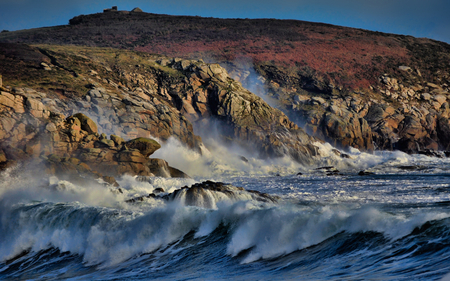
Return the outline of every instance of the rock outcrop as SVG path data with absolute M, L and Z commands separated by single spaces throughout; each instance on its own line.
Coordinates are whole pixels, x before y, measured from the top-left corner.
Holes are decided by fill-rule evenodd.
M 114 177 L 126 174 L 148 176 L 177 177 L 188 177 L 186 174 L 170 166 L 164 160 L 147 158 L 161 147 L 159 143 L 151 139 L 141 137 L 127 141 L 112 134 L 109 139 L 105 133 L 99 134 L 96 123 L 85 114 L 79 113 L 66 117 L 62 114 L 51 111 L 49 107 L 42 103 L 44 95 L 36 92 L 16 92 L 0 91 L 0 168 L 4 169 L 22 162 L 31 162 L 38 166 L 44 166 L 47 173 L 51 175 L 78 180 L 81 178 L 102 179 L 106 182 L 116 184 Z
M 317 103 L 313 97 L 307 97 L 298 102 L 294 102 L 293 112 L 299 114 L 305 120 L 307 132 L 328 141 L 341 148 L 349 146 L 371 151 L 375 148 L 381 150 L 393 150 L 397 149 L 409 153 L 424 153 L 428 151 L 449 150 L 449 126 L 450 108 L 448 100 L 450 96 L 448 85 L 444 83 L 439 85 L 424 81 L 418 81 L 412 84 L 406 85 L 399 79 L 384 75 L 379 78 L 381 85 L 372 87 L 375 93 L 370 94 L 368 98 L 361 98 L 361 94 L 353 94 L 343 98 L 334 96 L 323 99 L 323 103 Z M 414 81 L 415 74 L 408 73 L 408 79 Z
M 167 194 L 159 190 L 155 193 L 150 194 L 146 196 L 142 196 L 127 200 L 128 203 L 133 203 L 143 201 L 147 198 L 154 198 L 169 201 L 175 201 L 187 206 L 194 206 L 206 208 L 216 208 L 218 203 L 222 201 L 236 202 L 237 201 L 251 201 L 249 200 L 265 203 L 276 203 L 280 200 L 278 197 L 252 190 L 246 190 L 242 187 L 238 187 L 220 182 L 206 181 L 201 183 L 197 183 L 189 187 L 185 186 L 178 189 L 171 193 Z

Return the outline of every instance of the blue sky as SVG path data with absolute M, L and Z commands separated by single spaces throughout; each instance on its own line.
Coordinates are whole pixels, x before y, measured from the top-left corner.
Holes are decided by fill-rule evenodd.
M 146 12 L 179 15 L 195 15 L 207 17 L 234 18 L 262 18 L 295 19 L 325 23 L 391 33 L 410 35 L 417 37 L 426 37 L 450 43 L 450 0 L 301 0 L 186 0 L 182 1 L 176 0 L 36 0 L 0 0 L 0 30 L 16 30 L 67 24 L 69 19 L 77 15 L 96 13 L 114 5 L 119 7 L 119 10 L 130 10 L 138 6 Z

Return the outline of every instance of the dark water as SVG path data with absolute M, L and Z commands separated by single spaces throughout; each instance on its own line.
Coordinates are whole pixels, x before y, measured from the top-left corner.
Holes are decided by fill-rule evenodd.
M 134 178 L 124 178 L 121 183 L 126 192 L 122 194 L 114 194 L 101 187 L 84 187 L 65 182 L 52 189 L 40 187 L 36 180 L 3 174 L 0 189 L 0 280 L 35 280 L 136 280 L 140 279 L 169 280 L 409 280 L 441 280 L 450 272 L 450 161 L 442 159 L 409 157 L 399 163 L 397 158 L 379 162 L 370 168 L 375 174 L 359 177 L 354 169 L 340 171 L 341 175 L 328 176 L 323 172 L 312 169 L 302 175 L 258 176 L 243 175 L 225 178 L 229 183 L 282 197 L 278 204 L 256 202 L 242 196 L 240 200 L 232 201 L 215 197 L 216 206 L 210 209 L 199 206 L 184 206 L 183 202 L 168 203 L 152 199 L 136 204 L 123 203 L 126 198 L 150 192 L 157 187 L 173 190 L 195 180 L 170 180 L 158 179 L 151 183 L 136 182 Z

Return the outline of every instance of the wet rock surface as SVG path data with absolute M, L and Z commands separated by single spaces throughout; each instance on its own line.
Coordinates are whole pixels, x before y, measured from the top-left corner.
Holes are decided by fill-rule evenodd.
M 155 192 L 148 195 L 134 198 L 125 202 L 132 203 L 144 201 L 147 198 L 153 198 L 168 201 L 176 201 L 188 206 L 195 206 L 209 208 L 215 208 L 217 203 L 221 201 L 231 201 L 233 202 L 241 200 L 252 200 L 265 203 L 276 203 L 280 200 L 278 197 L 257 191 L 251 190 L 246 190 L 243 188 L 220 182 L 206 181 L 201 183 L 197 183 L 189 187 L 185 186 L 178 189 L 171 193 L 165 194 L 163 190 L 155 190 Z

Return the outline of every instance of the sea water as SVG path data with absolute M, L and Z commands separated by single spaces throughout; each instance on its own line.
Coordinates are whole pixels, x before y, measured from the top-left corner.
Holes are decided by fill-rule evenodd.
M 446 275 L 450 273 L 450 159 L 405 154 L 400 152 L 381 152 L 367 154 L 354 150 L 348 152 L 349 158 L 340 158 L 328 145 L 321 145 L 322 162 L 310 167 L 301 166 L 287 158 L 268 161 L 255 159 L 238 150 L 235 154 L 217 149 L 214 154 L 198 155 L 173 142 L 167 150 L 161 149 L 158 156 L 191 175 L 193 179 L 174 179 L 152 178 L 147 182 L 138 181 L 136 177 L 126 176 L 119 179 L 122 194 L 100 184 L 84 186 L 56 179 L 51 187 L 36 176 L 27 174 L 22 166 L 1 173 L 0 191 L 0 279 L 14 280 L 274 280 L 450 280 Z M 266 203 L 237 196 L 236 200 L 217 199 L 213 207 L 187 206 L 181 201 L 168 202 L 156 198 L 146 198 L 143 202 L 125 203 L 126 200 L 151 193 L 158 187 L 169 193 L 183 186 L 207 180 L 226 182 L 246 189 L 260 191 L 280 198 L 278 203 Z M 363 169 L 367 175 L 358 175 Z

